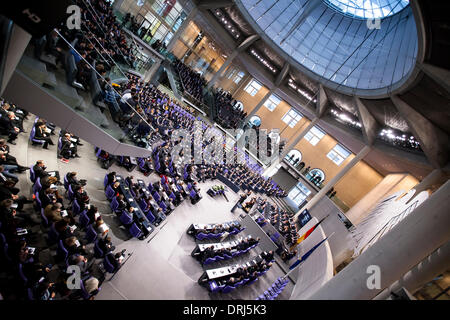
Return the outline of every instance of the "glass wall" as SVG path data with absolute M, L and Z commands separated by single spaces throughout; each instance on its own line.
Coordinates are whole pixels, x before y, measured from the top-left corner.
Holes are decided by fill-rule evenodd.
M 187 16 L 179 2 L 175 0 L 149 0 L 144 2 L 143 5 L 139 5 L 137 0 L 124 0 L 119 9 L 118 17 L 122 20 L 128 12 L 134 17 L 134 20 L 129 21 L 125 26 L 127 28 L 138 36 L 147 43 L 152 44 L 158 40 L 167 46 L 170 40 L 186 18 Z
M 292 188 L 288 195 L 288 198 L 293 201 L 295 205 L 300 206 L 306 199 L 311 192 L 305 185 L 300 182 L 297 185 Z

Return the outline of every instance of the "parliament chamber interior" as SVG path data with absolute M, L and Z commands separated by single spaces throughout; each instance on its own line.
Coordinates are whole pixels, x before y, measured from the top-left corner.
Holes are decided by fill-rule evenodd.
M 450 284 L 450 58 L 449 1 L 397 0 L 51 0 L 43 1 L 21 1 L 0 7 L 0 300 L 288 300 L 448 300 Z

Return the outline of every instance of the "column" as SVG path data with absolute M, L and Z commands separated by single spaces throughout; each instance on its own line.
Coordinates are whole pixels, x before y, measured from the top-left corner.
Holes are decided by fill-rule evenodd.
M 222 75 L 222 74 L 225 70 L 232 62 L 234 59 L 239 53 L 239 52 L 236 48 L 232 53 L 222 65 L 220 68 L 212 78 L 209 82 L 207 86 L 207 89 L 210 89 L 214 84 Z
M 7 85 L 22 56 L 31 38 L 31 34 L 30 34 L 20 27 L 11 21 L 12 26 L 9 31 L 10 33 L 9 43 L 7 46 L 6 58 L 4 63 L 3 74 L 0 74 L 1 79 L 0 80 L 0 94 L 3 92 Z
M 448 210 L 448 204 L 450 200 L 450 180 L 446 183 L 391 230 L 365 251 L 312 295 L 310 299 L 326 300 L 335 299 L 351 300 L 356 299 L 372 299 L 400 278 L 434 251 L 447 243 L 450 239 L 450 214 Z M 368 284 L 374 284 L 372 280 L 376 273 L 368 273 L 368 266 L 375 266 L 379 273 L 379 286 L 369 288 Z
M 371 146 L 365 146 L 344 168 L 325 185 L 302 209 L 302 210 L 298 212 L 295 216 L 296 219 L 302 211 L 306 209 L 310 210 L 314 205 L 318 203 L 335 184 L 351 169 L 371 151 Z
M 264 175 L 267 176 L 271 176 L 271 174 L 275 169 L 283 160 L 285 157 L 298 143 L 311 129 L 318 121 L 320 119 L 316 117 L 310 122 L 306 128 L 300 131 L 299 132 L 298 136 L 294 139 L 294 141 L 285 147 L 283 151 L 277 159 L 265 170 Z
M 194 18 L 197 14 L 198 10 L 197 6 L 191 10 L 191 11 L 182 24 L 175 33 L 169 43 L 167 47 L 167 51 L 170 52 L 173 48 L 177 41 L 181 36 L 182 35 L 189 24 Z
M 145 72 L 144 77 L 144 82 L 151 81 L 151 80 L 161 65 L 162 61 L 161 60 L 157 58 L 154 64 L 152 65 L 150 69 Z
M 437 185 L 444 182 L 448 179 L 447 178 L 442 169 L 435 169 L 427 175 L 423 180 L 414 187 L 415 192 L 413 196 L 407 201 L 407 204 L 411 202 L 417 195 L 423 191 L 430 189 L 432 189 Z
M 232 53 L 211 80 L 208 85 L 208 89 L 211 88 L 216 81 L 221 75 L 223 72 L 231 63 L 237 55 L 245 50 L 252 44 L 259 39 L 259 35 L 253 34 L 246 38 L 238 47 L 234 49 Z
M 399 290 L 403 287 L 413 294 L 426 284 L 434 279 L 438 275 L 443 273 L 448 270 L 450 258 L 450 242 L 449 241 L 424 259 L 392 285 L 384 290 L 373 299 L 376 300 L 386 300 L 389 296 L 391 292 L 395 292 Z
M 297 145 L 312 128 L 313 127 L 316 125 L 319 119 L 317 117 L 312 120 L 311 121 L 305 129 L 300 132 L 298 136 L 294 139 L 294 141 L 287 146 L 286 147 L 283 151 L 280 157 L 280 161 L 281 160 Z
M 240 85 L 238 85 L 234 91 L 232 93 L 233 98 L 234 98 L 238 91 L 239 92 L 252 78 L 251 74 L 247 73 L 247 75 L 240 81 Z

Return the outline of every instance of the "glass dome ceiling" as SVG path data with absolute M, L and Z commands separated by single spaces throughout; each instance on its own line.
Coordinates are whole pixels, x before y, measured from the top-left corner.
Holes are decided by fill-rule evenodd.
M 395 14 L 399 12 L 409 5 L 409 0 L 325 0 L 326 3 L 334 9 L 349 16 L 356 18 L 368 19 L 379 18 L 384 18 Z
M 266 43 L 302 72 L 332 89 L 348 94 L 359 94 L 363 96 L 386 96 L 406 82 L 413 72 L 418 50 L 418 42 L 415 22 L 409 2 L 404 0 L 354 0 L 350 1 L 340 0 L 236 0 L 237 5 L 244 16 L 252 25 Z M 384 15 L 379 25 L 372 25 L 373 21 L 370 17 Z M 359 11 L 349 9 L 351 5 L 364 7 Z

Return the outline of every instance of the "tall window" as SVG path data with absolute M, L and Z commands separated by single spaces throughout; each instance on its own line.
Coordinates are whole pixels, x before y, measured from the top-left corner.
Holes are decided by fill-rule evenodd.
M 304 138 L 308 141 L 314 146 L 325 136 L 325 134 L 322 130 L 315 126 L 310 129 L 310 130 L 305 136 Z
M 332 160 L 335 164 L 340 165 L 344 160 L 350 156 L 351 152 L 339 144 L 336 144 L 336 145 L 327 155 L 328 158 Z
M 226 72 L 228 73 L 227 77 L 228 79 L 232 79 L 232 78 L 235 74 L 236 73 L 236 69 L 230 67 L 228 71 Z
M 286 123 L 292 128 L 302 119 L 302 115 L 296 111 L 292 108 L 282 117 L 282 121 Z
M 297 206 L 300 206 L 306 199 L 311 192 L 307 187 L 300 182 L 296 185 L 296 186 L 292 188 L 288 195 L 288 198 L 292 200 Z
M 233 81 L 237 84 L 239 84 L 241 80 L 242 80 L 245 75 L 245 73 L 241 71 L 242 72 L 237 73 L 236 76 L 235 76 Z
M 266 101 L 263 105 L 271 111 L 272 111 L 280 104 L 281 100 L 277 96 L 272 94 Z
M 262 87 L 262 85 L 258 82 L 255 80 L 251 80 L 247 85 L 244 90 L 252 96 L 255 96 L 259 91 Z

